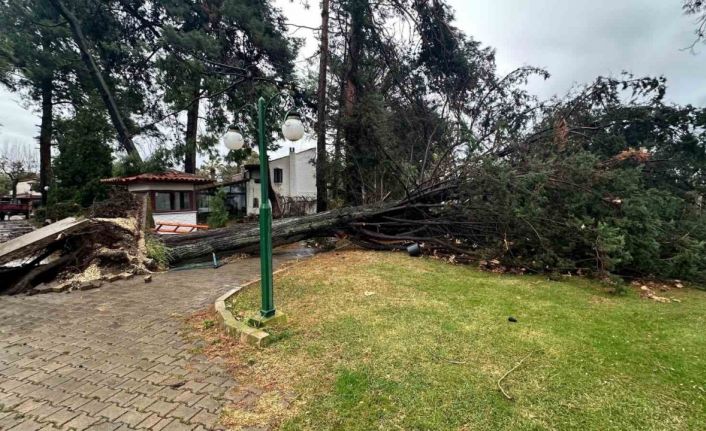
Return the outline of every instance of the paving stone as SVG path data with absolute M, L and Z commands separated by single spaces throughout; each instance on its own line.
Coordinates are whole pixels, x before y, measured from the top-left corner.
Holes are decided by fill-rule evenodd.
M 17 406 L 13 408 L 13 411 L 26 415 L 32 412 L 33 410 L 41 408 L 49 404 L 44 401 L 37 401 L 28 399 L 22 403 Z
M 115 395 L 119 392 L 119 390 L 107 387 L 101 387 L 96 391 L 90 394 L 90 397 L 95 399 L 106 400 L 111 397 Z
M 162 387 L 157 393 L 156 391 L 156 396 L 160 398 L 163 398 L 169 401 L 173 401 L 180 395 L 180 391 L 177 390 L 169 387 Z
M 192 406 L 207 396 L 203 394 L 196 394 L 189 391 L 183 391 L 179 396 L 175 398 L 175 401 L 181 403 L 185 404 L 188 406 Z
M 126 408 L 120 407 L 116 405 L 109 405 L 108 407 L 100 411 L 97 415 L 105 418 L 109 420 L 109 421 L 113 421 L 128 411 Z
M 130 404 L 131 400 L 135 399 L 138 395 L 134 394 L 124 391 L 119 391 L 105 401 L 114 403 L 124 407 Z
M 153 429 L 153 426 L 160 422 L 163 418 L 154 413 L 152 413 L 135 427 L 138 429 Z
M 151 374 L 150 372 L 139 370 L 135 370 L 124 376 L 132 379 L 140 381 L 145 379 L 145 378 Z
M 55 412 L 48 416 L 44 418 L 44 421 L 51 422 L 60 427 L 66 423 L 79 415 L 79 412 L 71 411 L 65 408 L 63 408 L 56 412 Z
M 134 390 L 137 392 L 146 395 L 151 396 L 155 395 L 155 398 L 169 398 L 160 393 L 165 389 L 170 389 L 159 385 L 153 384 L 149 382 L 143 382 L 139 387 Z
M 0 390 L 6 392 L 10 391 L 15 388 L 24 384 L 24 382 L 20 380 L 10 379 L 8 379 L 1 383 L 0 384 Z
M 113 423 L 105 421 L 101 421 L 91 425 L 90 430 L 93 431 L 113 431 L 120 427 L 122 425 L 118 423 Z
M 204 382 L 198 382 L 191 380 L 186 383 L 182 388 L 183 389 L 188 390 L 195 393 L 200 392 L 200 390 L 208 386 L 208 383 Z
M 179 421 L 178 419 L 174 419 L 165 426 L 162 428 L 166 431 L 192 431 L 195 427 L 194 425 L 186 424 L 184 423 Z
M 82 431 L 92 429 L 92 425 L 99 421 L 97 418 L 89 416 L 81 412 L 80 414 L 65 424 L 64 423 L 64 427 L 70 429 L 74 429 L 77 431 Z
M 169 412 L 169 416 L 177 418 L 185 422 L 189 423 L 191 418 L 201 411 L 201 409 L 190 407 L 180 404 L 177 408 Z
M 146 411 L 147 407 L 148 407 L 157 401 L 156 399 L 142 395 L 137 395 L 137 396 L 128 403 L 127 403 L 126 407 L 133 407 L 139 411 Z
M 13 414 L 0 419 L 0 430 L 8 430 L 22 423 L 24 418 L 17 414 Z
M 25 419 L 16 426 L 9 429 L 12 431 L 38 431 L 45 427 L 45 425 L 41 423 L 35 421 L 31 419 Z
M 44 407 L 36 410 L 28 414 L 33 417 L 40 422 L 48 422 L 44 419 L 59 411 L 63 408 L 61 407 L 56 407 L 49 405 Z
M 135 410 L 131 410 L 118 418 L 119 421 L 124 423 L 136 429 L 138 425 L 154 414 L 149 412 L 140 412 Z
M 88 382 L 85 382 L 85 383 L 74 390 L 74 392 L 79 393 L 84 396 L 90 397 L 93 393 L 100 389 L 101 389 L 101 387 L 92 383 Z
M 208 429 L 212 428 L 213 426 L 217 424 L 219 419 L 219 415 L 207 412 L 206 410 L 200 410 L 195 416 L 190 419 L 191 424 L 198 424 L 202 425 Z
M 43 387 L 39 389 L 32 392 L 28 395 L 31 398 L 37 400 L 49 400 L 51 403 L 56 404 L 73 396 L 69 393 L 67 393 L 54 388 Z
M 211 269 L 156 274 L 147 289 L 142 280 L 121 280 L 100 289 L 82 292 L 28 296 L 0 296 L 0 403 L 5 411 L 0 414 L 0 431 L 21 427 L 29 429 L 50 429 L 55 427 L 47 418 L 62 424 L 63 431 L 73 428 L 95 431 L 112 431 L 137 427 L 168 430 L 191 429 L 198 425 L 207 428 L 227 399 L 223 393 L 236 385 L 221 360 L 210 362 L 202 355 L 195 356 L 182 335 L 185 316 L 212 306 L 214 300 L 232 287 L 260 275 L 258 259 L 243 259 L 236 265 L 225 265 L 215 274 Z M 175 417 L 165 418 L 160 416 L 171 412 L 194 423 L 190 426 Z M 176 389 L 168 386 L 171 381 L 188 383 Z M 153 405 L 158 412 L 146 409 Z M 275 264 L 281 261 L 275 254 Z
M 66 407 L 71 410 L 75 410 L 88 403 L 92 400 L 82 397 L 79 395 L 74 395 L 69 398 L 58 403 L 62 406 Z
M 144 410 L 155 413 L 162 417 L 166 417 L 168 413 L 181 405 L 176 403 L 160 400 L 158 400 L 151 404 Z
M 159 431 L 163 430 L 167 431 L 170 429 L 166 427 L 176 420 L 169 418 L 163 418 L 149 429 L 153 430 L 151 431 Z
M 27 399 L 17 396 L 19 395 L 8 393 L 0 393 L 0 402 L 4 407 L 4 409 L 13 409 L 17 406 L 23 403 Z
M 94 399 L 76 409 L 80 411 L 84 412 L 92 416 L 95 416 L 112 405 L 111 403 L 106 402 Z
M 210 397 L 206 397 L 201 400 L 195 403 L 194 406 L 199 407 L 206 410 L 210 412 L 214 412 L 220 409 L 222 404 L 218 401 Z M 242 399 L 243 397 L 239 398 Z
M 14 393 L 21 396 L 26 396 L 31 393 L 43 387 L 40 385 L 29 382 L 25 382 L 23 385 L 13 388 L 8 392 Z

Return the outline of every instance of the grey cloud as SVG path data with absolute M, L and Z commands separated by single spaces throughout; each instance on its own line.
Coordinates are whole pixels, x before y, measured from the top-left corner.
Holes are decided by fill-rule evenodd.
M 533 82 L 530 88 L 544 97 L 566 93 L 572 84 L 589 82 L 599 75 L 617 75 L 624 70 L 640 75 L 665 75 L 668 81 L 667 99 L 677 103 L 703 104 L 706 99 L 706 46 L 697 47 L 703 52 L 696 55 L 684 50 L 693 40 L 693 18 L 682 16 L 680 0 L 472 0 L 450 0 L 455 9 L 459 27 L 478 40 L 497 49 L 500 70 L 508 71 L 516 67 L 528 64 L 547 68 L 553 77 L 545 82 Z

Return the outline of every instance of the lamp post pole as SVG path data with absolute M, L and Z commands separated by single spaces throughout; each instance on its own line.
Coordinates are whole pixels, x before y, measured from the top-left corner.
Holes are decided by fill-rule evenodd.
M 276 313 L 273 294 L 272 251 L 272 208 L 269 198 L 269 161 L 267 151 L 267 142 L 265 125 L 266 111 L 272 102 L 277 98 L 282 97 L 282 93 L 277 93 L 268 101 L 261 96 L 257 101 L 257 122 L 259 158 L 260 195 L 259 214 L 260 246 L 261 276 L 261 306 L 259 318 L 253 318 L 249 321 L 256 326 L 264 325 L 270 318 L 274 318 Z M 285 139 L 292 141 L 298 141 L 303 137 L 305 132 L 299 114 L 289 111 L 282 126 L 282 133 Z M 238 150 L 244 147 L 244 141 L 237 125 L 233 123 L 223 138 L 225 146 L 230 150 Z
M 263 318 L 272 317 L 275 313 L 273 293 L 272 254 L 272 209 L 269 199 L 269 162 L 267 152 L 267 145 L 265 137 L 265 116 L 266 102 L 264 98 L 260 97 L 257 104 L 258 112 L 258 128 L 259 166 L 260 186 L 261 196 L 259 210 L 260 252 L 261 286 L 261 308 L 260 313 Z

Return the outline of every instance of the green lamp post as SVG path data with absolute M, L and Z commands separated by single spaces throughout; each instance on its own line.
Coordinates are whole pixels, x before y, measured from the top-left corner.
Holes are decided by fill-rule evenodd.
M 281 94 L 278 94 L 268 101 L 261 97 L 257 102 L 258 114 L 258 137 L 259 159 L 260 193 L 259 219 L 261 276 L 261 303 L 260 318 L 265 319 L 272 318 L 275 314 L 276 310 L 274 305 L 272 263 L 272 209 L 269 199 L 269 161 L 267 151 L 267 141 L 265 137 L 265 114 L 270 105 Z M 285 139 L 292 141 L 299 141 L 304 136 L 304 127 L 298 114 L 290 112 L 285 116 L 285 120 L 282 126 L 282 133 Z M 244 147 L 244 139 L 238 127 L 233 124 L 223 138 L 224 144 L 229 150 L 237 150 Z

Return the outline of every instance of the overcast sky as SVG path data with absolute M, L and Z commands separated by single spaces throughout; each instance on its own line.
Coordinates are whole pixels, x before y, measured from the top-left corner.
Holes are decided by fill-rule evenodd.
M 599 75 L 617 75 L 624 70 L 639 75 L 665 75 L 668 80 L 667 100 L 682 104 L 706 105 L 706 45 L 697 47 L 696 55 L 684 49 L 693 41 L 694 18 L 681 15 L 681 0 L 448 0 L 456 12 L 457 26 L 483 44 L 496 48 L 500 72 L 507 72 L 519 66 L 530 65 L 546 68 L 553 76 L 547 81 L 534 81 L 530 83 L 530 90 L 542 97 L 565 94 L 573 84 L 589 82 Z M 35 110 L 22 108 L 19 97 L 0 89 L 0 142 L 7 139 L 18 140 L 32 144 L 37 133 L 39 120 Z M 287 0 L 276 0 L 292 23 L 317 26 L 319 21 L 317 0 L 311 0 L 312 8 L 306 12 L 298 2 L 292 3 Z M 304 54 L 314 52 L 316 43 L 310 36 Z M 307 36 L 307 30 L 298 30 L 297 36 Z

